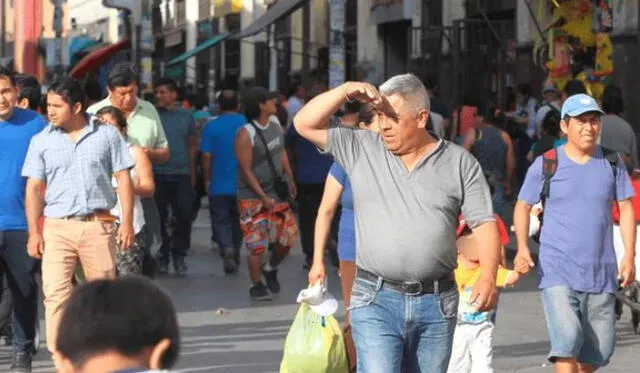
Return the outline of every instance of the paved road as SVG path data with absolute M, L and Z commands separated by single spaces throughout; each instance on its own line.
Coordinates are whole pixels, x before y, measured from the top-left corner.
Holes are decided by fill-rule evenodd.
M 298 247 L 290 258 L 284 262 L 280 271 L 282 293 L 278 299 L 270 303 L 255 303 L 250 300 L 248 294 L 248 276 L 245 268 L 236 276 L 224 276 L 221 261 L 209 248 L 209 229 L 203 212 L 194 227 L 192 251 L 188 259 L 189 275 L 184 278 L 166 277 L 157 281 L 171 293 L 178 310 L 182 334 L 182 354 L 177 368 L 182 372 L 269 373 L 278 371 L 285 337 L 297 309 L 295 298 L 301 287 L 306 286 L 306 274 L 301 267 L 303 260 Z M 545 365 L 545 355 L 549 349 L 540 297 L 535 288 L 536 277 L 527 277 L 514 289 L 506 291 L 501 296 L 495 340 L 495 353 L 494 364 L 496 372 L 551 372 L 552 368 Z M 618 342 L 616 354 L 606 371 L 624 373 L 638 370 L 640 338 L 632 333 L 628 311 L 618 326 Z M 34 372 L 52 372 L 52 366 L 43 347 L 34 364 Z M 3 347 L 0 351 L 0 372 L 8 370 L 11 350 Z M 334 274 L 329 281 L 332 292 L 339 296 L 339 282 Z M 337 316 L 341 319 L 345 313 L 342 309 Z M 221 309 L 225 311 L 220 314 L 215 311 Z

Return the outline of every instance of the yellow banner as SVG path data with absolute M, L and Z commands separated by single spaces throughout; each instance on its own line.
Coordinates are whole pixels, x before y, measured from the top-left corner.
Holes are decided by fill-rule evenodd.
M 236 13 L 240 13 L 243 7 L 243 0 L 212 0 L 214 7 L 214 17 L 222 17 L 228 14 Z

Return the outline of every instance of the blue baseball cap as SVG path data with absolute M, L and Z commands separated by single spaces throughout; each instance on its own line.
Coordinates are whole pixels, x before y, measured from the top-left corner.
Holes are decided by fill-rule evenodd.
M 568 117 L 576 117 L 589 112 L 595 112 L 603 115 L 605 114 L 599 106 L 594 98 L 588 95 L 584 94 L 575 94 L 566 99 L 562 107 L 561 114 L 562 118 Z

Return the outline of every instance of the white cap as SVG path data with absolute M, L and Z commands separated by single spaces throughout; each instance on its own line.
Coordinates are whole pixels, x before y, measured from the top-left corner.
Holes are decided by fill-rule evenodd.
M 330 293 L 328 291 L 326 287 L 326 279 L 324 282 L 318 281 L 314 286 L 301 290 L 297 298 L 297 303 L 307 303 L 314 312 L 321 316 L 330 316 L 334 314 L 338 307 L 338 303 L 334 296 Z

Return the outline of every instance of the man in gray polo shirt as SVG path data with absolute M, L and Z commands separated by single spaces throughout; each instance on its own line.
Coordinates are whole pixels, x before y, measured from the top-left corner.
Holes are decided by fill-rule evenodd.
M 478 238 L 482 274 L 471 300 L 479 311 L 492 309 L 496 300 L 495 282 L 499 256 L 499 233 L 494 220 L 489 189 L 477 161 L 465 150 L 447 141 L 435 139 L 425 129 L 429 113 L 429 100 L 425 87 L 415 76 L 408 74 L 392 77 L 380 87 L 380 92 L 371 84 L 354 82 L 346 83 L 313 99 L 295 117 L 294 124 L 301 135 L 333 155 L 349 176 L 353 188 L 357 244 L 357 272 L 350 305 L 352 326 L 358 357 L 358 372 L 399 372 L 403 366 L 406 372 L 446 372 L 450 355 L 458 302 L 458 295 L 452 273 L 456 265 L 455 229 L 461 212 Z M 329 125 L 331 116 L 348 100 L 356 100 L 376 106 L 380 120 L 380 134 Z

